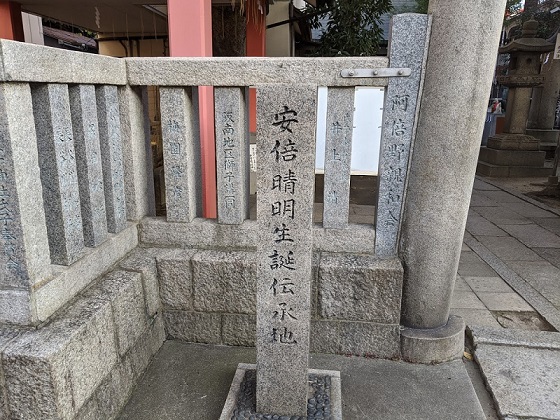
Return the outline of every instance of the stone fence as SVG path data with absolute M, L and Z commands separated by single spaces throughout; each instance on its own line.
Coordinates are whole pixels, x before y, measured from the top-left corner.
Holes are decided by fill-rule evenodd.
M 327 154 L 325 169 L 324 226 L 314 226 L 313 242 L 316 252 L 351 252 L 365 254 L 395 255 L 406 167 L 397 167 L 391 162 L 407 162 L 407 146 L 387 144 L 380 160 L 388 168 L 380 178 L 379 212 L 388 216 L 377 220 L 378 241 L 375 245 L 375 229 L 373 225 L 348 225 L 351 136 L 354 86 L 385 87 L 391 83 L 387 77 L 340 77 L 341 70 L 387 68 L 388 58 L 203 58 L 181 59 L 153 58 L 118 59 L 0 40 L 0 117 L 2 212 L 0 299 L 0 322 L 22 325 L 38 325 L 56 312 L 141 242 L 149 246 L 254 251 L 258 233 L 255 221 L 248 220 L 249 191 L 247 87 L 312 85 L 329 87 Z M 218 221 L 201 219 L 200 153 L 196 86 L 215 86 Z M 167 214 L 166 218 L 145 217 L 155 215 L 147 97 L 147 86 L 160 86 Z M 390 130 L 397 136 L 411 133 L 416 99 L 407 94 L 393 97 L 392 110 L 412 110 L 411 117 L 392 118 Z M 276 152 L 286 160 L 290 146 L 281 144 Z M 280 108 L 276 117 L 283 127 L 288 121 Z M 403 186 L 399 192 L 393 189 L 394 182 Z

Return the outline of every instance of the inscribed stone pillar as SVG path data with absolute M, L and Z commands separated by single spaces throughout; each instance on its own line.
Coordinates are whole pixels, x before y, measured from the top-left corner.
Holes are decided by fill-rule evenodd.
M 0 241 L 0 322 L 19 323 L 29 323 L 32 316 L 30 302 L 30 286 L 50 275 L 49 249 L 39 169 L 37 143 L 34 123 L 30 88 L 28 84 L 18 83 L 1 83 L 0 88 L 0 223 L 2 235 Z
M 162 118 L 162 130 L 165 177 L 167 220 L 171 222 L 189 222 L 199 215 L 200 197 L 196 190 L 201 190 L 200 179 L 200 149 L 198 131 L 198 115 L 195 96 L 192 88 L 174 88 L 160 87 L 160 103 Z
M 402 324 L 413 329 L 434 329 L 448 324 L 450 304 L 457 270 L 485 117 L 488 97 L 493 75 L 506 0 L 475 0 L 467 4 L 461 0 L 431 0 L 430 7 L 433 19 L 419 119 L 409 175 L 403 219 L 400 252 L 405 271 L 402 312 Z
M 217 175 L 218 210 L 218 222 L 222 224 L 241 224 L 249 215 L 249 138 L 246 101 L 247 95 L 246 88 L 228 87 L 215 88 L 215 111 Z
M 117 87 L 104 85 L 96 88 L 98 120 L 99 126 L 104 184 L 108 231 L 112 233 L 117 233 L 124 229 L 127 223 L 124 178 L 124 169 L 119 104 Z
M 136 221 L 140 220 L 145 216 L 155 216 L 155 199 L 152 154 L 150 136 L 150 124 L 148 110 L 147 87 L 132 87 L 127 85 L 119 88 L 119 103 L 123 149 L 125 181 L 126 205 L 127 219 Z
M 315 157 L 316 86 L 299 85 L 294 87 L 276 86 L 259 88 L 257 94 L 257 159 L 258 169 L 257 218 L 259 225 L 257 286 L 257 412 L 293 416 L 307 416 L 307 408 L 311 269 L 312 255 L 312 225 Z
M 348 223 L 351 165 L 354 99 L 355 88 L 332 88 L 328 89 L 327 129 L 325 147 L 324 182 L 324 194 L 323 227 L 341 229 L 347 227 Z
M 104 241 L 107 237 L 107 218 L 105 208 L 105 196 L 103 184 L 103 178 L 96 100 L 95 85 L 77 85 L 69 88 L 73 128 L 80 195 L 84 240 L 86 246 L 95 247 Z
M 380 152 L 378 184 L 378 197 L 376 217 L 375 254 L 380 257 L 394 257 L 397 253 L 399 229 L 402 217 L 402 205 L 404 198 L 409 159 L 412 148 L 416 115 L 429 35 L 429 19 L 427 15 L 413 14 L 402 14 L 392 17 L 389 57 L 391 67 L 406 67 L 412 69 L 409 77 L 391 77 L 388 83 L 383 113 L 383 125 Z
M 35 119 L 44 203 L 51 258 L 53 264 L 69 265 L 79 259 L 84 250 L 84 241 L 77 173 L 74 143 L 71 120 L 68 86 L 63 84 L 43 84 L 35 86 L 32 90 L 33 98 L 33 111 Z

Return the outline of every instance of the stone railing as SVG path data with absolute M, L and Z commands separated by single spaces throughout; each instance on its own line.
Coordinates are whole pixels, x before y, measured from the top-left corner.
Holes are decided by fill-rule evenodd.
M 144 112 L 144 91 L 127 86 L 126 69 L 124 60 L 0 40 L 0 188 L 2 192 L 0 254 L 0 322 L 19 324 L 35 324 L 45 320 L 137 245 L 136 222 L 146 215 L 153 214 L 153 185 L 147 121 Z
M 274 153 L 277 159 L 289 161 L 298 150 L 288 139 L 271 147 L 263 140 L 268 135 L 262 122 L 271 116 L 275 126 L 289 133 L 291 121 L 302 118 L 306 121 L 303 136 L 314 139 L 317 86 L 329 87 L 328 99 L 323 224 L 312 226 L 312 248 L 318 252 L 356 253 L 395 258 L 407 170 L 425 46 L 421 42 L 411 54 L 408 43 L 398 38 L 391 50 L 391 57 L 337 58 L 147 58 L 117 59 L 1 40 L 0 45 L 0 166 L 2 198 L 0 252 L 0 322 L 27 325 L 42 323 L 140 243 L 156 247 L 256 251 L 259 235 L 258 221 L 249 220 L 249 176 L 248 87 L 269 93 L 258 96 L 257 162 Z M 351 143 L 355 86 L 372 86 L 386 88 L 377 213 L 377 220 L 368 225 L 348 225 Z M 214 86 L 218 220 L 203 219 L 197 86 Z M 159 86 L 166 196 L 166 218 L 154 217 L 155 211 L 147 97 L 147 86 Z M 289 173 L 279 175 L 278 188 L 294 188 Z M 275 92 L 290 91 L 295 102 L 280 99 Z M 305 103 L 311 115 L 295 116 L 301 103 Z M 402 31 L 402 38 L 425 35 L 425 27 L 419 27 L 417 35 Z M 314 160 L 316 152 L 311 148 L 299 159 Z M 355 70 L 368 69 L 364 77 L 356 77 Z M 394 71 L 383 77 L 390 61 Z M 398 317 L 399 304 L 395 305 L 393 318 Z M 258 167 L 257 179 L 266 171 Z M 284 202 L 282 212 L 291 211 Z

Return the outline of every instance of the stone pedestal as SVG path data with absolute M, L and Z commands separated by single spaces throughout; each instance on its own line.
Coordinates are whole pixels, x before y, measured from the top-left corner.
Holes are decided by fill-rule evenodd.
M 537 177 L 550 175 L 551 170 L 544 167 L 545 152 L 539 150 L 539 139 L 531 136 L 526 130 L 530 107 L 533 88 L 541 86 L 544 80 L 543 76 L 539 75 L 540 67 L 540 54 L 551 50 L 553 45 L 542 39 L 535 37 L 538 23 L 532 19 L 524 24 L 521 38 L 513 41 L 500 49 L 500 53 L 510 53 L 510 63 L 507 76 L 500 76 L 498 79 L 501 84 L 510 87 L 504 133 L 489 138 L 487 146 L 481 148 L 477 170 L 477 174 L 496 177 Z
M 481 175 L 495 177 L 540 177 L 550 175 L 551 169 L 544 166 L 546 152 L 539 150 L 539 140 L 529 135 L 521 134 L 510 134 L 506 133 L 496 135 L 488 139 L 487 146 L 480 149 L 479 161 L 477 167 L 477 173 Z

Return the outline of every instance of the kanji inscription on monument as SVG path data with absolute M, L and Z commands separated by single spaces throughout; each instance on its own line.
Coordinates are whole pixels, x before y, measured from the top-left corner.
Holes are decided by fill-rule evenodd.
M 268 86 L 258 89 L 257 146 L 258 177 L 257 182 L 257 217 L 260 229 L 260 239 L 258 245 L 257 328 L 257 411 L 291 416 L 307 414 L 308 369 L 312 243 L 312 222 L 315 149 L 316 86 Z

